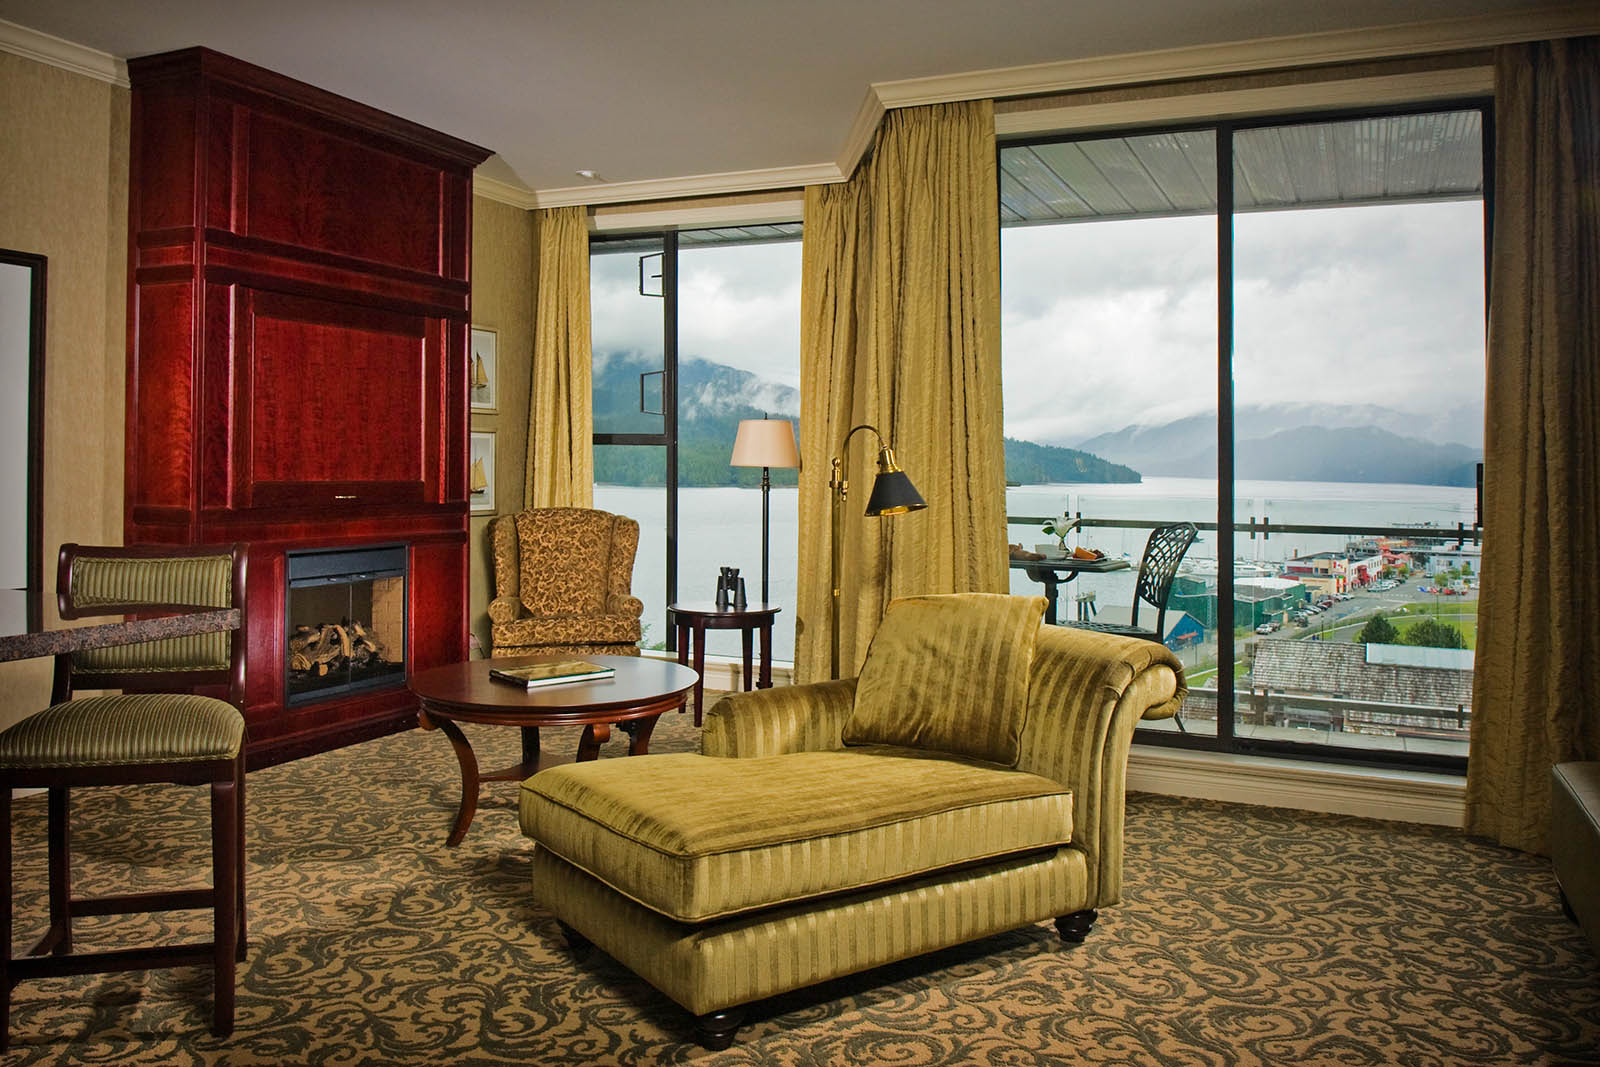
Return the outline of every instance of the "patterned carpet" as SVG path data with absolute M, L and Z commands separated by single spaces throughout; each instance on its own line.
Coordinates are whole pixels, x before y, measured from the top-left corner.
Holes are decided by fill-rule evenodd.
M 1069 952 L 1045 924 L 758 1005 L 734 1048 L 714 1054 L 686 1042 L 686 1015 L 638 979 L 597 952 L 576 961 L 527 887 L 529 847 L 516 828 L 514 784 L 493 784 L 465 843 L 452 851 L 443 844 L 459 791 L 458 769 L 442 735 L 410 733 L 260 771 L 249 776 L 249 960 L 241 967 L 236 1034 L 225 1043 L 210 1037 L 210 972 L 196 968 L 27 982 L 14 990 L 11 1064 L 703 1064 L 1471 1064 L 1600 1063 L 1600 966 L 1559 907 L 1549 863 L 1436 828 L 1138 795 L 1130 797 L 1125 901 Z M 85 791 L 76 803 L 79 888 L 167 883 L 206 871 L 203 792 L 164 788 Z M 18 942 L 31 944 L 43 928 L 43 797 L 18 803 Z M 157 933 L 162 920 L 208 934 L 194 912 L 158 920 L 84 920 L 80 945 Z M 511 761 L 517 744 L 514 730 L 468 728 L 486 766 Z M 654 751 L 683 751 L 698 743 L 687 716 L 671 716 L 656 730 Z M 546 747 L 575 745 L 575 736 L 558 735 Z

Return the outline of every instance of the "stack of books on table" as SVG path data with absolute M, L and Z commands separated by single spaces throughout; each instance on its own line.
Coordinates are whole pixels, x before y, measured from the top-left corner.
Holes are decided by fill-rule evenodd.
M 491 668 L 489 674 L 493 680 L 529 688 L 570 683 L 599 681 L 615 676 L 614 668 L 579 660 L 541 663 L 517 667 Z

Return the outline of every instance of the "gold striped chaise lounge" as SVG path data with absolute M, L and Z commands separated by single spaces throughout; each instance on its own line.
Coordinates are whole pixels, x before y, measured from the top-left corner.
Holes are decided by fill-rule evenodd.
M 1126 758 L 1136 722 L 1173 715 L 1187 691 L 1179 662 L 1162 644 L 1041 625 L 1044 599 L 966 594 L 899 599 L 891 604 L 858 678 L 730 695 L 706 719 L 701 752 L 598 761 L 544 770 L 522 784 L 521 827 L 536 843 L 532 864 L 533 892 L 561 923 L 574 947 L 595 943 L 693 1014 L 697 1039 L 709 1049 L 730 1045 L 746 1005 L 772 995 L 1052 918 L 1067 943 L 1082 941 L 1100 909 L 1119 901 Z

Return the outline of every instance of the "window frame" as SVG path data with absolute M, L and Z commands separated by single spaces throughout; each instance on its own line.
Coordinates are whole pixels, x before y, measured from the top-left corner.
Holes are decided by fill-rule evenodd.
M 1357 528 L 1238 522 L 1233 516 L 1236 502 L 1233 369 L 1234 313 L 1234 136 L 1238 131 L 1476 109 L 1480 113 L 1485 315 L 1490 305 L 1490 265 L 1493 242 L 1494 164 L 1494 101 L 1492 95 L 1470 95 L 1359 107 L 1287 109 L 1225 119 L 1127 124 L 1046 134 L 1028 132 L 996 137 L 997 182 L 1005 149 L 1021 146 L 1088 142 L 1122 137 L 1212 132 L 1216 140 L 1217 307 L 1217 514 L 1214 522 L 1196 523 L 1203 530 L 1216 531 L 1218 546 L 1231 545 L 1239 533 L 1266 537 L 1274 533 L 1355 533 Z M 1238 697 L 1231 668 L 1237 657 L 1234 618 L 1234 577 L 1232 567 L 1217 567 L 1217 727 L 1215 736 L 1143 729 L 1136 731 L 1137 743 L 1234 755 L 1295 759 L 1358 766 L 1465 775 L 1470 756 L 1407 752 L 1241 737 L 1234 731 Z M 1477 523 L 1471 528 L 1461 527 L 1457 535 L 1477 545 L 1482 537 L 1482 478 L 1479 474 Z M 1084 526 L 1140 525 L 1133 521 L 1084 522 Z M 1008 523 L 1040 522 L 1037 516 L 1008 516 Z M 1360 527 L 1361 532 L 1376 532 L 1378 528 Z

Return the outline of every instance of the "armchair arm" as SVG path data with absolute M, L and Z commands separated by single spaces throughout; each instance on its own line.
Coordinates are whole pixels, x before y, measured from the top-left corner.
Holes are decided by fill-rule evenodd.
M 522 615 L 523 604 L 514 596 L 497 596 L 488 604 L 487 613 L 492 622 L 503 624 L 515 621 Z
M 720 700 L 705 717 L 702 738 L 702 753 L 709 756 L 751 758 L 795 752 L 836 750 L 844 747 L 841 738 L 843 727 L 853 708 L 856 680 L 852 678 L 799 686 L 788 686 L 731 694 Z
M 1071 788 L 1074 798 L 1073 844 L 1087 852 L 1090 908 L 1108 906 L 1120 900 L 1127 760 L 1134 730 L 1140 719 L 1166 718 L 1176 713 L 1188 691 L 1180 661 L 1165 646 L 1152 642 L 1083 630 L 1045 626 L 1040 631 L 1031 673 L 1028 720 L 1023 733 L 1018 769 L 1046 776 Z
M 611 593 L 607 596 L 605 607 L 605 614 L 622 615 L 638 618 L 642 616 L 643 605 L 640 599 L 631 595 Z

